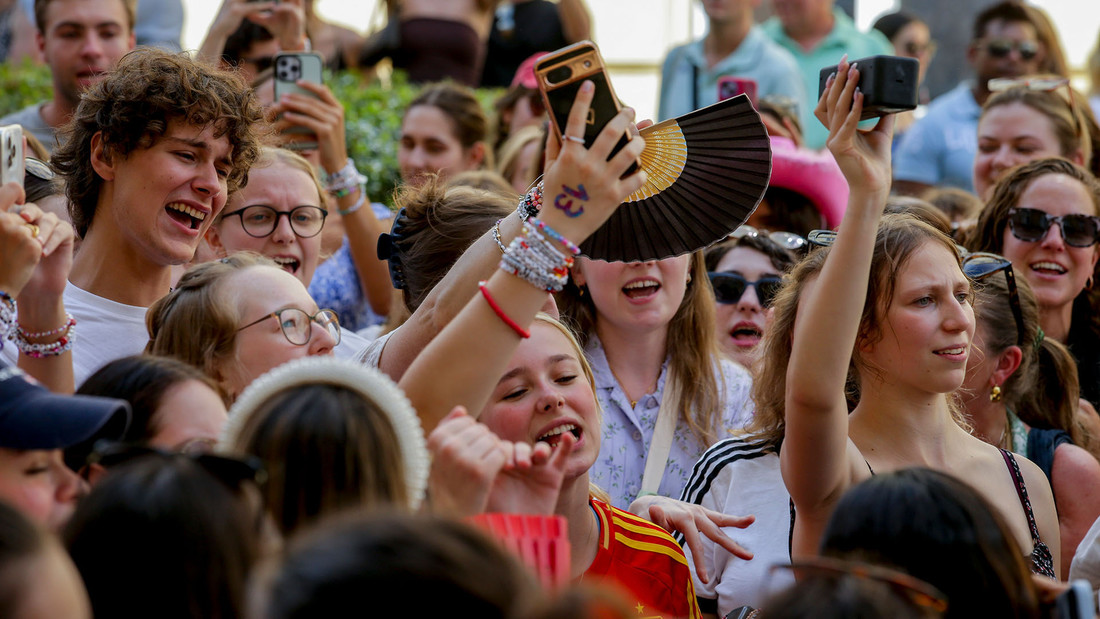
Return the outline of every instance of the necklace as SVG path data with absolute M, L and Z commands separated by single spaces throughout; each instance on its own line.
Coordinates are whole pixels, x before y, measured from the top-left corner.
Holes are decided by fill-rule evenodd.
M 620 388 L 630 403 L 632 410 L 636 407 L 639 400 L 632 398 L 630 394 L 627 391 L 624 383 L 614 370 L 610 363 L 608 363 L 608 367 Z M 641 395 L 644 396 L 656 391 L 659 378 L 658 374 L 658 378 L 653 381 L 650 389 Z

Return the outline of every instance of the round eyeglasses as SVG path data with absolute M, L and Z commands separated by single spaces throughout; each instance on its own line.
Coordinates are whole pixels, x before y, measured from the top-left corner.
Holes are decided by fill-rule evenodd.
M 240 216 L 242 227 L 247 234 L 255 238 L 265 238 L 273 233 L 277 227 L 281 216 L 286 216 L 295 235 L 302 238 L 310 238 L 320 233 L 323 227 L 328 211 L 320 207 L 309 205 L 298 206 L 288 211 L 279 211 L 269 205 L 250 205 L 232 212 L 224 214 L 223 217 Z
M 284 336 L 291 344 L 302 346 L 309 344 L 312 334 L 312 323 L 318 323 L 334 340 L 334 346 L 339 344 L 341 340 L 341 331 L 336 313 L 330 309 L 322 309 L 312 316 L 299 308 L 285 308 L 275 311 L 239 328 L 238 332 L 258 324 L 272 317 L 277 319 L 281 330 Z

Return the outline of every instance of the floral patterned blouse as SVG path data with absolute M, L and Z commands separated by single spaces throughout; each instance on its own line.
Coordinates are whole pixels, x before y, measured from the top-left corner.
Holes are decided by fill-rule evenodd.
M 373 312 L 360 284 L 359 277 L 350 252 L 349 240 L 345 237 L 342 245 L 334 254 L 318 266 L 308 288 L 309 293 L 320 308 L 333 309 L 337 314 L 341 326 L 351 331 L 358 331 L 383 322 L 385 318 Z M 393 213 L 381 203 L 371 203 L 370 205 L 376 216 L 383 221 L 393 217 Z
M 592 367 L 595 383 L 594 390 L 602 411 L 603 421 L 600 454 L 590 471 L 590 480 L 610 494 L 614 507 L 626 509 L 639 494 L 649 446 L 652 439 L 667 374 L 668 360 L 663 364 L 655 392 L 642 397 L 634 407 L 612 373 L 599 338 L 592 335 L 584 351 Z M 715 431 L 716 440 L 727 438 L 732 431 L 740 430 L 751 420 L 754 406 L 750 399 L 751 377 L 745 369 L 730 360 L 722 359 L 718 369 L 724 382 L 724 392 L 719 382 L 724 408 Z M 709 446 L 698 441 L 688 426 L 680 420 L 676 427 L 667 465 L 658 491 L 660 495 L 678 499 L 689 478 L 695 463 Z

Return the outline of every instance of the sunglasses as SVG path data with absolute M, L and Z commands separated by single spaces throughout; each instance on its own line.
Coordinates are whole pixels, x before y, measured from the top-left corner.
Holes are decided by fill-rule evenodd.
M 716 301 L 723 304 L 729 304 L 738 303 L 748 288 L 753 286 L 761 306 L 767 308 L 771 305 L 782 284 L 782 279 L 778 276 L 766 276 L 754 281 L 749 281 L 740 274 L 723 272 L 708 272 L 708 277 L 714 290 Z
M 798 581 L 813 578 L 839 582 L 847 578 L 874 581 L 890 588 L 894 594 L 905 599 L 915 606 L 940 613 L 944 612 L 948 606 L 947 598 L 937 589 L 928 583 L 899 571 L 875 565 L 826 557 L 815 557 L 796 560 L 791 565 L 775 564 L 769 570 L 770 576 L 780 571 L 790 571 Z
M 1027 62 L 1033 59 L 1039 54 L 1039 46 L 1037 42 L 1031 41 L 1014 41 L 1003 39 L 994 39 L 987 42 L 984 47 L 987 52 L 995 58 L 1006 58 L 1014 49 L 1018 52 L 1021 58 Z
M 996 254 L 983 252 L 965 253 L 962 262 L 962 270 L 972 281 L 979 282 L 998 272 L 1003 272 L 1005 277 L 1009 296 L 1010 307 L 1016 324 L 1017 332 L 1017 345 L 1023 346 L 1024 336 L 1024 323 L 1022 315 L 1022 308 L 1011 262 L 1004 257 Z
M 783 249 L 790 251 L 799 251 L 807 245 L 806 239 L 796 234 L 790 232 L 759 230 L 753 226 L 745 225 L 741 225 L 727 236 L 728 238 L 735 239 L 742 239 L 748 237 L 766 239 L 777 245 Z
M 1008 223 L 1013 236 L 1024 242 L 1038 242 L 1044 239 L 1051 226 L 1058 223 L 1063 241 L 1070 246 L 1080 248 L 1092 247 L 1100 237 L 1100 217 L 1081 214 L 1072 214 L 1060 216 L 1052 216 L 1041 210 L 1023 207 L 1008 210 Z
M 104 441 L 97 442 L 92 452 L 87 459 L 87 464 L 98 464 L 107 469 L 144 458 L 152 457 L 169 458 L 186 458 L 197 464 L 208 473 L 232 489 L 239 489 L 244 483 L 249 482 L 261 485 L 266 482 L 266 473 L 259 459 L 252 456 L 241 458 L 231 457 L 204 452 L 193 453 L 168 451 L 145 445 Z
M 1077 141 L 1081 140 L 1083 133 L 1083 125 L 1069 79 L 1054 77 L 1033 77 L 1031 78 L 998 78 L 990 79 L 987 83 L 987 89 L 991 92 L 999 92 L 1014 89 L 1023 89 L 1036 92 L 1044 92 L 1051 93 L 1058 92 L 1067 106 L 1073 120 Z

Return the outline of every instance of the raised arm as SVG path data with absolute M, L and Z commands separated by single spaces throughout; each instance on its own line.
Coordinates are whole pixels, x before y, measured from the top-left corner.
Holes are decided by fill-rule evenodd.
M 408 394 L 428 433 L 455 406 L 463 406 L 475 417 L 482 411 L 520 341 L 519 330 L 527 329 L 547 300 L 547 292 L 518 277 L 496 269 L 488 280 L 484 296 L 474 284 L 454 293 L 465 296 L 465 307 L 417 357 L 399 383 Z M 608 162 L 608 156 L 633 119 L 633 111 L 625 108 L 605 128 L 589 149 L 569 139 L 562 147 L 557 140 L 549 140 L 546 153 L 548 168 L 544 181 L 546 200 L 540 219 L 567 239 L 579 244 L 600 227 L 624 199 L 645 182 L 644 172 L 620 178 L 641 153 L 645 141 L 636 137 Z M 567 123 L 566 135 L 582 136 L 594 88 L 589 81 L 580 90 Z M 555 196 L 560 193 L 571 195 L 573 202 L 562 199 L 563 208 L 554 208 Z M 510 327 L 496 311 L 516 323 Z M 501 254 L 494 248 L 494 263 L 499 263 Z M 497 310 L 491 306 L 490 299 L 497 305 Z
M 781 457 L 782 474 L 801 520 L 821 521 L 851 481 L 851 455 L 858 455 L 848 438 L 848 414 L 844 394 L 847 372 L 856 341 L 865 300 L 876 232 L 890 187 L 890 144 L 894 118 L 886 116 L 868 133 L 857 129 L 864 96 L 857 90 L 858 67 L 850 67 L 844 59 L 814 113 L 829 129 L 828 146 L 850 184 L 849 202 L 838 236 L 819 275 L 803 289 L 786 382 L 786 431 Z

